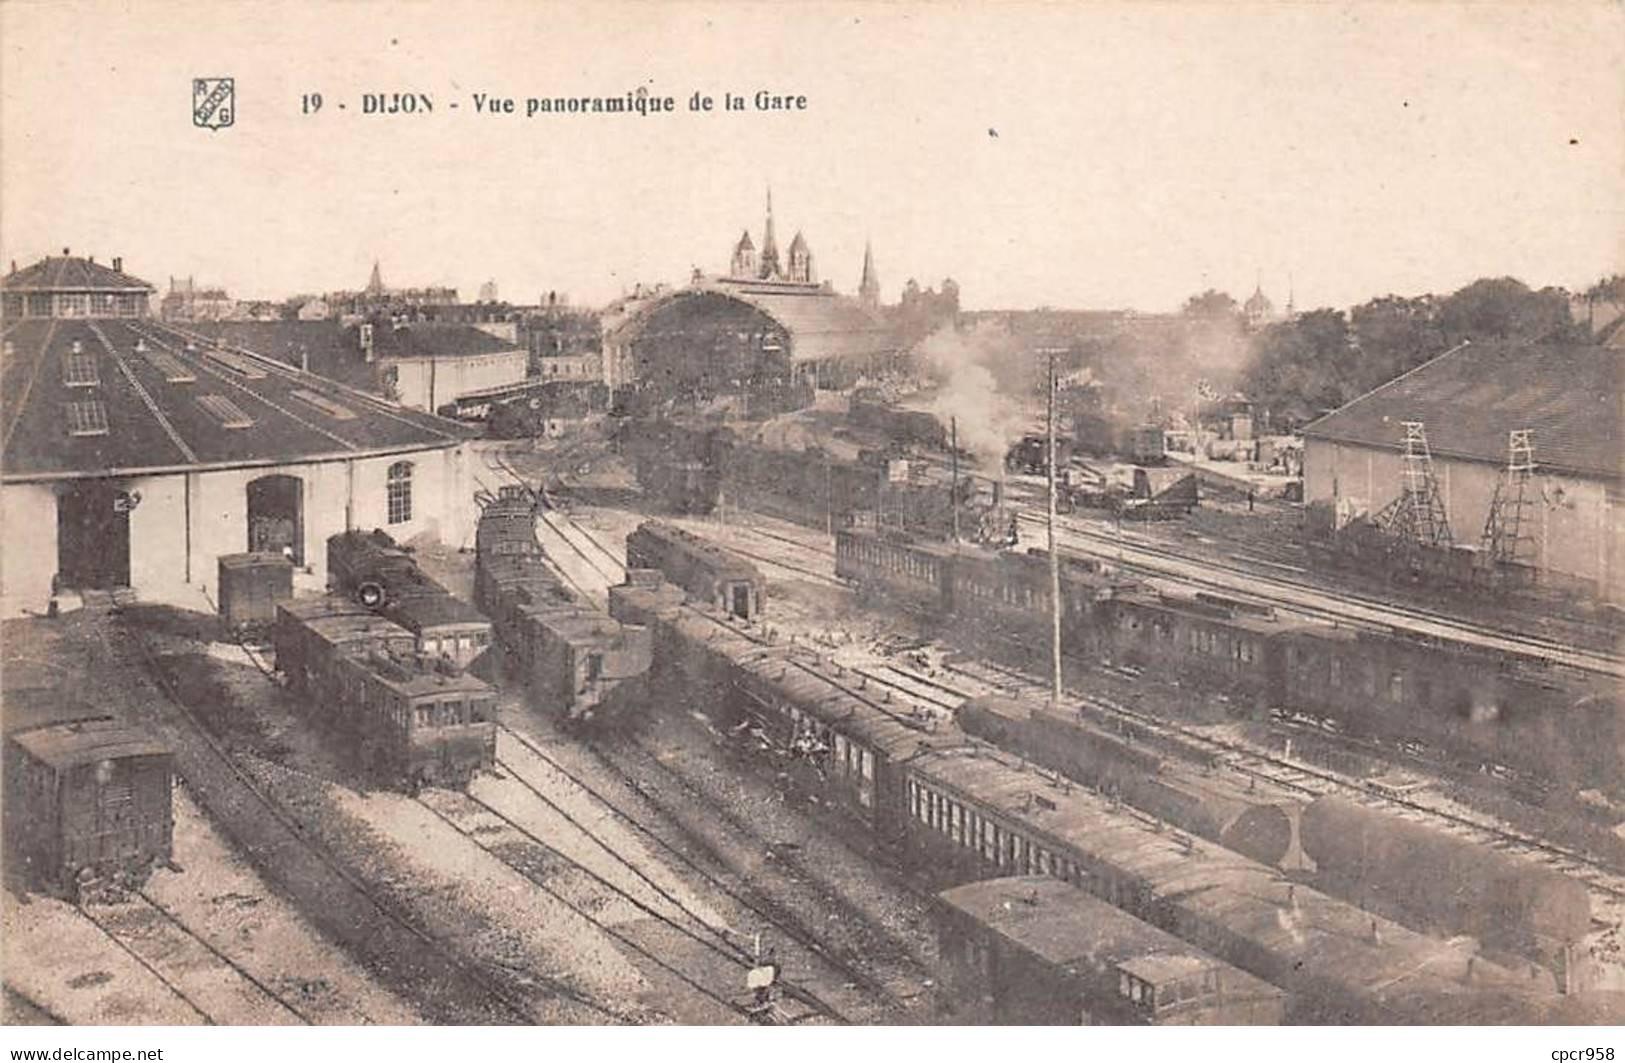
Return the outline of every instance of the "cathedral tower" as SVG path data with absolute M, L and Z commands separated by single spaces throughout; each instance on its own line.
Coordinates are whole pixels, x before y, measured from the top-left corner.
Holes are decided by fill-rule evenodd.
M 742 234 L 733 251 L 731 260 L 730 275 L 735 278 L 744 279 L 754 279 L 757 263 L 756 249 L 747 229 Z
M 812 254 L 802 233 L 797 231 L 788 250 L 789 268 L 788 279 L 796 283 L 810 284 L 815 282 Z
M 771 199 L 771 190 L 769 186 L 767 193 L 767 207 L 766 224 L 760 258 L 759 278 L 773 280 L 782 279 L 782 272 L 775 238 Z
M 866 240 L 866 245 L 859 291 L 860 301 L 866 306 L 872 309 L 878 308 L 880 304 L 880 287 L 873 261 L 871 246 Z

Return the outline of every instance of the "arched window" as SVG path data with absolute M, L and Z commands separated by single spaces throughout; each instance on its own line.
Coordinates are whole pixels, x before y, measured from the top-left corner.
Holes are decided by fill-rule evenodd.
M 387 475 L 387 491 L 388 523 L 392 525 L 408 522 L 412 519 L 412 480 L 413 466 L 411 462 L 401 461 L 390 466 Z

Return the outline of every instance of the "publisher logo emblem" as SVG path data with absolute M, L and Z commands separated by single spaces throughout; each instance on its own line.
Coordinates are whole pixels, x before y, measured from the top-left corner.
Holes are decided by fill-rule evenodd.
M 194 124 L 199 127 L 212 130 L 228 127 L 233 124 L 235 111 L 234 79 L 229 77 L 215 78 L 194 78 L 193 83 L 192 107 Z

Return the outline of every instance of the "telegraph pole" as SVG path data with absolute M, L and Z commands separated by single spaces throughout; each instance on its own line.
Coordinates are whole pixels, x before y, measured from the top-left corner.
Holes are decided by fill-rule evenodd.
M 952 521 L 952 540 L 957 545 L 960 541 L 960 509 L 958 495 L 959 472 L 957 438 L 957 417 L 950 417 L 950 450 L 952 474 L 952 482 L 950 502 Z
M 1063 692 L 1061 661 L 1061 615 L 1059 561 L 1055 536 L 1056 513 L 1057 448 L 1056 441 L 1056 387 L 1055 356 L 1052 348 L 1047 357 L 1046 389 L 1047 399 L 1047 524 L 1051 610 L 1052 704 L 1058 706 Z

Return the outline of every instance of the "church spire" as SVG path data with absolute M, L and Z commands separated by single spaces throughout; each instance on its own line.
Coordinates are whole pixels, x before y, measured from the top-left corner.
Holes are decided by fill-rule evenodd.
M 384 291 L 384 287 L 382 282 L 379 262 L 375 260 L 366 290 L 367 294 L 372 295 L 382 295 Z
M 763 244 L 759 258 L 760 266 L 759 276 L 763 279 L 780 279 L 782 273 L 775 239 L 771 197 L 771 189 L 770 184 L 767 189 L 767 212 Z
M 880 300 L 879 281 L 875 270 L 870 242 L 866 240 L 865 251 L 862 270 L 862 276 L 859 288 L 859 296 L 863 304 L 871 308 L 878 308 Z

